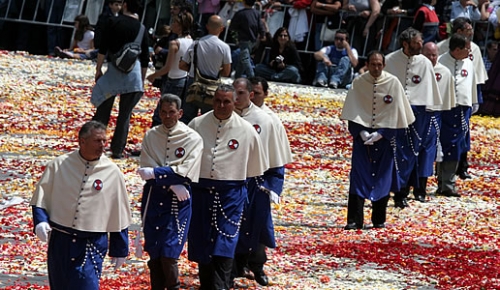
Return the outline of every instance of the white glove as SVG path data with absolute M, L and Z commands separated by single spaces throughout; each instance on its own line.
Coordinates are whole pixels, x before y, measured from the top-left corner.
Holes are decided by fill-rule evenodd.
M 366 145 L 373 145 L 375 141 L 376 142 L 379 141 L 383 136 L 377 132 L 372 132 L 374 133 L 369 134 L 369 138 L 363 143 Z
M 362 130 L 360 133 L 360 136 L 363 141 L 367 141 L 370 135 L 366 130 Z
M 150 167 L 147 167 L 143 168 L 139 168 L 137 171 L 137 172 L 143 180 L 155 179 L 154 168 Z
M 190 198 L 190 196 L 189 192 L 184 185 L 180 184 L 176 184 L 178 185 L 171 185 L 170 188 L 176 195 L 178 200 L 180 201 L 184 201 Z
M 279 204 L 280 202 L 280 196 L 275 192 L 274 191 L 264 187 L 265 186 L 261 186 L 263 185 L 259 186 L 259 189 L 263 191 L 269 195 L 270 199 L 270 201 L 276 204 Z
M 279 204 L 280 202 L 280 196 L 272 190 L 271 189 L 269 193 L 270 201 L 276 204 Z
M 114 266 L 114 269 L 115 271 L 120 268 L 122 267 L 126 260 L 126 258 L 124 257 L 113 257 L 111 258 L 111 262 Z
M 50 233 L 52 229 L 51 229 L 50 225 L 46 222 L 41 222 L 36 225 L 35 230 L 36 236 L 43 242 L 48 242 L 50 237 Z
M 472 105 L 472 113 L 470 114 L 474 114 L 478 112 L 477 111 L 479 110 L 479 104 L 476 103 Z

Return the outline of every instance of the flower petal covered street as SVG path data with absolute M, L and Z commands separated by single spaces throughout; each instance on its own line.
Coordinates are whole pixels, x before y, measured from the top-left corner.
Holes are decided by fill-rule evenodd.
M 347 123 L 339 119 L 346 91 L 272 83 L 267 104 L 278 114 L 286 128 L 295 161 L 287 165 L 285 185 L 280 204 L 272 206 L 278 247 L 267 251 L 269 259 L 264 269 L 270 279 L 269 289 L 500 289 L 500 120 L 489 117 L 473 116 L 471 120 L 471 150 L 469 154 L 471 179 L 457 181 L 461 198 L 436 196 L 436 179 L 430 178 L 426 203 L 410 200 L 410 207 L 402 210 L 394 207 L 393 200 L 389 202 L 386 229 L 371 229 L 370 220 L 371 204 L 365 203 L 365 230 L 345 231 L 352 137 L 347 130 Z M 46 264 L 46 245 L 34 236 L 29 201 L 46 163 L 56 156 L 76 149 L 78 128 L 93 117 L 94 109 L 90 102 L 90 95 L 94 80 L 95 65 L 91 62 L 64 60 L 18 52 L 0 51 L 0 194 L 0 289 L 49 289 Z M 143 182 L 137 174 L 138 159 L 129 153 L 139 148 L 144 134 L 150 127 L 152 114 L 159 96 L 158 90 L 146 83 L 146 91 L 132 115 L 126 158 L 115 161 L 124 173 L 131 203 L 134 224 L 130 228 L 130 256 L 123 267 L 114 272 L 109 257 L 105 260 L 100 289 L 149 289 L 148 256 L 136 257 L 136 238 L 140 230 L 140 200 Z M 198 289 L 197 263 L 188 261 L 185 249 L 178 263 L 182 289 Z M 255 281 L 238 278 L 235 285 L 242 289 L 256 289 L 260 287 Z M 112 136 L 117 114 L 115 106 L 108 129 L 108 140 Z

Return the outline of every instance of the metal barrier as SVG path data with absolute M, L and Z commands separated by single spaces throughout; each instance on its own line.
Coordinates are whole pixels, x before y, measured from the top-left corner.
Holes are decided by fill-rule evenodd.
M 48 26 L 53 27 L 74 29 L 74 18 L 80 14 L 84 14 L 88 16 L 91 24 L 95 25 L 103 9 L 105 0 L 0 0 L 0 21 L 7 21 Z M 315 22 L 316 15 L 310 12 L 310 7 L 307 7 L 308 19 L 308 27 L 309 31 L 305 38 L 303 48 L 298 51 L 302 53 L 314 53 L 316 49 L 313 44 L 315 43 Z M 398 24 L 393 34 L 398 35 L 400 31 L 401 20 L 410 17 L 401 15 L 393 15 L 389 16 L 379 16 L 379 19 L 372 25 L 380 25 L 380 30 L 376 31 L 379 37 L 372 46 L 379 49 L 382 47 L 382 41 L 388 19 L 398 18 Z M 160 16 L 163 12 L 160 4 L 157 9 L 154 21 L 150 18 L 154 16 L 146 13 L 146 6 L 141 16 L 141 21 L 144 23 L 149 16 L 148 23 L 154 23 L 153 27 L 146 27 L 155 31 L 160 20 Z M 294 6 L 282 4 L 277 15 L 280 19 L 272 19 L 280 26 L 289 26 L 286 22 L 289 11 Z M 491 24 L 487 21 L 476 21 L 472 25 L 486 25 L 486 30 L 484 44 L 480 46 L 483 50 L 483 54 L 486 53 L 486 44 L 494 30 Z M 369 38 L 369 34 L 364 40 L 363 48 L 358 53 L 360 58 L 366 58 Z M 347 10 L 339 10 L 340 14 L 338 28 L 340 28 L 343 20 L 352 15 Z M 351 46 L 355 37 L 360 37 L 354 28 L 350 32 L 349 30 Z M 222 37 L 225 42 L 228 37 L 227 31 Z M 152 0 L 145 0 L 146 4 Z M 234 46 L 234 43 L 228 43 Z

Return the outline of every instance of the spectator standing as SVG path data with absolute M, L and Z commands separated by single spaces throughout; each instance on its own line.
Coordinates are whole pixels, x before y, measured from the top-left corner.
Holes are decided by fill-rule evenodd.
M 396 47 L 390 45 L 397 43 L 397 38 L 400 33 L 413 25 L 413 18 L 418 8 L 422 5 L 422 0 L 387 0 L 383 2 L 381 9 L 381 13 L 389 17 L 387 19 L 387 24 L 384 33 L 384 40 L 383 45 L 384 49 L 387 47 L 390 52 L 396 50 Z
M 64 41 L 63 30 L 60 25 L 63 20 L 64 11 L 66 3 L 66 0 L 45 0 L 44 3 L 44 10 L 47 20 L 47 22 L 51 24 L 47 26 L 47 45 L 48 55 L 55 56 L 55 52 L 54 50 L 56 46 L 62 46 Z
M 194 50 L 196 43 L 197 67 L 200 74 L 209 79 L 217 79 L 220 77 L 228 77 L 231 72 L 231 51 L 229 45 L 218 38 L 224 27 L 222 19 L 217 15 L 211 15 L 206 26 L 209 34 L 203 37 L 191 44 L 179 63 L 179 68 L 188 72 L 187 88 L 193 82 L 194 76 L 194 67 L 193 63 L 194 57 Z M 181 121 L 187 124 L 198 115 L 199 109 L 203 115 L 212 108 L 208 105 L 199 107 L 192 103 L 185 103 L 183 109 L 183 115 Z
M 106 3 L 108 3 L 108 7 L 107 8 L 105 7 L 103 12 L 99 17 L 99 18 L 95 27 L 94 42 L 94 48 L 99 49 L 102 37 L 102 34 L 104 30 L 104 28 L 107 24 L 109 19 L 110 18 L 118 16 L 120 9 L 121 11 L 122 4 L 122 0 L 110 0 Z
M 198 12 L 200 17 L 199 26 L 201 29 L 202 36 L 207 35 L 205 34 L 210 34 L 210 32 L 207 26 L 211 17 L 218 14 L 220 10 L 220 0 L 197 0 L 198 6 Z
M 143 33 L 141 44 L 141 53 L 132 71 L 125 73 L 118 70 L 115 66 L 108 62 L 108 68 L 105 74 L 102 73 L 102 66 L 107 55 L 115 54 L 127 43 L 133 42 L 136 38 L 142 25 L 139 21 L 137 16 L 140 6 L 138 0 L 123 0 L 123 13 L 115 18 L 111 18 L 104 31 L 102 40 L 97 59 L 95 80 L 96 78 L 96 83 L 93 89 L 91 101 L 97 108 L 95 113 L 93 119 L 101 122 L 107 125 L 109 121 L 111 112 L 116 95 L 120 93 L 119 111 L 114 134 L 111 143 L 112 158 L 122 158 L 127 140 L 130 120 L 133 108 L 139 101 L 143 94 L 144 89 L 143 85 L 145 76 L 149 61 L 149 53 L 146 33 Z
M 261 144 L 258 134 L 253 126 L 233 112 L 234 108 L 234 87 L 222 84 L 217 88 L 214 98 L 214 110 L 192 120 L 188 125 L 202 136 L 204 147 L 202 156 L 200 176 L 198 183 L 192 183 L 192 216 L 188 239 L 188 256 L 190 260 L 198 263 L 200 284 L 200 289 L 229 289 L 235 251 L 240 231 L 244 205 L 247 199 L 247 179 L 256 176 L 261 176 L 268 167 L 267 157 Z
M 435 125 L 435 118 L 434 107 L 442 105 L 442 101 L 434 73 L 432 62 L 420 53 L 422 48 L 422 40 L 421 33 L 411 27 L 400 33 L 399 40 L 402 48 L 386 56 L 387 63 L 385 70 L 398 78 L 405 91 L 415 117 L 415 122 L 409 126 L 408 130 L 399 130 L 400 135 L 396 140 L 397 146 L 396 155 L 398 159 L 397 178 L 393 189 L 395 206 L 403 209 L 408 206 L 407 199 L 411 185 L 413 185 L 415 199 L 421 202 L 425 201 L 425 192 L 423 192 L 428 177 L 433 175 L 433 165 L 435 158 L 437 134 L 437 129 Z
M 340 25 L 340 18 L 339 11 L 342 7 L 342 1 L 338 0 L 326 1 L 328 0 L 313 0 L 310 7 L 311 11 L 314 15 L 315 25 L 315 34 L 314 38 L 315 50 L 320 50 L 323 45 L 323 41 L 320 39 L 323 26 L 327 21 L 331 21 Z
M 198 182 L 203 148 L 203 142 L 200 135 L 183 123 L 178 121 L 182 114 L 181 101 L 178 96 L 171 94 L 163 94 L 160 100 L 160 116 L 163 124 L 147 131 L 142 143 L 142 150 L 138 172 L 142 179 L 146 181 L 144 187 L 141 205 L 141 213 L 144 222 L 145 248 L 149 255 L 148 266 L 150 270 L 150 278 L 152 290 L 180 289 L 179 273 L 177 262 L 186 241 L 191 219 L 191 182 Z
M 367 59 L 368 71 L 354 80 L 351 89 L 348 91 L 340 119 L 348 121 L 349 131 L 353 137 L 352 162 L 351 166 L 347 218 L 347 223 L 344 230 L 363 229 L 363 208 L 365 199 L 369 199 L 372 203 L 372 218 L 373 228 L 385 228 L 386 210 L 392 183 L 393 169 L 398 164 L 394 154 L 395 139 L 398 130 L 407 128 L 415 119 L 403 88 L 397 78 L 384 70 L 385 62 L 384 56 L 381 52 L 373 51 L 368 54 Z
M 500 116 L 500 68 L 500 57 L 495 57 L 495 58 L 489 71 L 489 79 L 487 80 L 483 90 L 484 96 L 484 102 L 480 106 L 478 113 L 483 115 L 487 115 L 496 117 Z
M 270 81 L 286 82 L 298 84 L 301 80 L 300 72 L 302 68 L 300 57 L 294 43 L 290 40 L 290 36 L 287 28 L 281 26 L 274 35 L 269 56 L 270 61 L 266 64 L 257 64 L 255 70 L 255 74 L 264 78 Z
M 449 52 L 441 55 L 438 61 L 450 70 L 454 76 L 455 86 L 456 106 L 451 108 L 451 110 L 442 112 L 442 120 L 440 141 L 442 149 L 443 158 L 442 162 L 437 163 L 437 172 L 438 186 L 436 194 L 452 197 L 461 197 L 457 191 L 455 185 L 457 177 L 457 171 L 462 154 L 468 151 L 467 143 L 468 133 L 470 129 L 469 119 L 471 107 L 477 103 L 477 88 L 474 71 L 474 66 L 472 62 L 469 58 L 471 40 L 460 34 L 454 33 L 449 41 Z
M 131 222 L 130 205 L 123 175 L 118 167 L 106 157 L 102 156 L 106 143 L 106 127 L 97 121 L 90 121 L 83 125 L 78 134 L 79 150 L 57 157 L 47 165 L 41 178 L 38 182 L 30 204 L 32 206 L 34 231 L 40 240 L 48 243 L 47 257 L 50 288 L 55 290 L 80 289 L 98 290 L 102 271 L 102 265 L 109 248 L 109 254 L 115 265 L 115 270 L 123 264 L 129 252 L 128 226 Z
M 489 41 L 486 46 L 486 54 L 487 55 L 483 56 L 483 60 L 485 67 L 485 68 L 488 73 L 494 61 L 497 54 L 498 48 L 498 42 L 493 40 L 491 41 Z
M 366 51 L 370 51 L 374 45 L 375 39 L 377 32 L 376 25 L 374 25 L 380 13 L 381 9 L 380 2 L 377 0 L 343 0 L 343 8 L 346 9 L 349 15 L 355 15 L 352 17 L 348 17 L 347 21 L 347 29 L 353 36 L 351 46 L 355 48 L 364 55 Z
M 146 78 L 152 83 L 159 77 L 162 77 L 161 94 L 170 93 L 179 96 L 184 103 L 187 78 L 187 71 L 179 69 L 179 62 L 193 42 L 193 40 L 190 35 L 191 27 L 193 23 L 193 18 L 191 14 L 187 12 L 181 12 L 181 13 L 172 17 L 172 21 L 171 28 L 173 33 L 179 37 L 177 39 L 170 41 L 168 50 L 169 52 L 164 66 Z M 159 112 L 160 108 L 160 104 L 159 102 L 154 112 L 152 120 L 152 127 L 162 123 Z
M 417 11 L 413 20 L 413 25 L 412 27 L 421 32 L 424 44 L 428 42 L 436 42 L 439 38 L 439 19 L 434 8 L 435 3 L 436 5 L 436 0 L 422 0 L 423 4 Z
M 238 44 L 240 51 L 239 60 L 236 65 L 235 78 L 240 78 L 243 74 L 247 77 L 254 77 L 254 70 L 252 66 L 251 53 L 254 46 L 258 38 L 262 41 L 265 41 L 266 31 L 261 19 L 260 13 L 254 8 L 255 0 L 244 0 L 244 8 L 236 12 L 230 23 L 229 30 L 237 33 Z
M 352 81 L 353 74 L 353 70 L 358 64 L 358 54 L 356 49 L 349 46 L 349 33 L 343 29 L 338 29 L 335 34 L 334 45 L 329 45 L 314 53 L 314 56 L 317 61 L 317 66 L 315 80 L 312 84 L 322 87 L 328 87 L 335 89 L 339 87 L 344 87 Z
M 487 3 L 490 1 L 479 0 L 477 4 L 472 0 L 460 0 L 452 2 L 450 20 L 452 23 L 456 18 L 463 17 L 468 19 L 471 21 L 478 21 L 484 19 L 489 18 L 481 14 L 486 13 Z

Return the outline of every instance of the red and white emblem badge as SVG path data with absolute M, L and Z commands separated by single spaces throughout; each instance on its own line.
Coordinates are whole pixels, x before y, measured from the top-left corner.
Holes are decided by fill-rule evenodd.
M 469 58 L 472 62 L 474 59 L 474 57 L 472 53 L 470 55 L 469 53 Z
M 417 75 L 416 75 L 412 77 L 412 81 L 413 83 L 418 84 L 421 82 L 421 77 Z
M 254 124 L 253 126 L 258 134 L 260 134 L 262 129 L 261 128 L 259 124 Z
M 239 144 L 237 140 L 233 139 L 231 139 L 228 143 L 228 147 L 231 149 L 236 150 L 239 146 Z
M 462 69 L 461 72 L 461 76 L 463 77 L 467 77 L 468 75 L 468 71 L 466 69 Z
M 439 73 L 435 73 L 436 81 L 438 81 L 438 82 L 442 79 L 442 75 Z
M 181 147 L 180 147 L 176 149 L 175 152 L 175 156 L 179 158 L 183 157 L 185 154 L 185 149 Z
M 393 99 L 392 96 L 389 95 L 385 95 L 383 99 L 385 103 L 390 104 L 388 103 L 392 103 Z
M 103 186 L 103 182 L 99 179 L 96 179 L 93 184 L 94 189 L 98 190 L 102 190 Z

